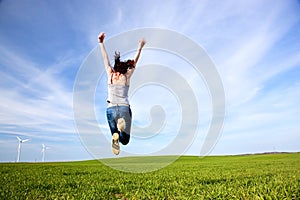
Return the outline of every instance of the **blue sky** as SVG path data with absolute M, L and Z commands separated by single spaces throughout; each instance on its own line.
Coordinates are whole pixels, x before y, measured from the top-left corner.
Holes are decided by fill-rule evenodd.
M 93 158 L 86 150 L 77 132 L 73 114 L 73 89 L 77 72 L 85 59 L 97 45 L 97 35 L 102 31 L 106 32 L 107 39 L 124 32 L 140 28 L 153 27 L 175 31 L 188 37 L 203 47 L 214 62 L 223 83 L 226 99 L 226 117 L 221 137 L 210 154 L 217 155 L 252 153 L 271 151 L 300 151 L 299 101 L 300 97 L 300 2 L 291 0 L 213 1 L 137 1 L 31 1 L 0 0 L 0 7 L 0 127 L 0 162 L 16 161 L 18 141 L 15 136 L 31 140 L 22 145 L 21 161 L 41 161 L 42 143 L 49 147 L 46 152 L 45 161 L 78 160 Z M 198 101 L 204 102 L 200 108 L 200 121 L 206 122 L 199 126 L 199 132 L 206 130 L 210 112 L 205 106 L 210 104 L 207 95 L 202 96 L 201 85 L 196 92 Z M 138 106 L 134 109 L 135 117 L 134 124 L 147 124 L 150 112 L 144 112 L 137 96 L 131 100 Z M 203 137 L 200 133 L 185 154 L 198 155 Z M 107 130 L 102 111 L 106 108 L 97 104 L 97 116 L 103 131 Z M 174 110 L 173 117 L 167 116 L 170 125 L 164 134 L 172 133 L 171 126 L 176 126 L 176 121 L 181 119 Z M 152 150 L 163 144 L 160 138 L 151 142 L 144 141 L 141 145 Z M 140 64 L 147 63 L 151 58 L 151 52 L 142 54 Z M 134 138 L 126 149 L 133 151 L 135 142 Z M 182 73 L 187 80 L 189 76 L 182 69 L 177 73 Z M 164 103 L 175 104 L 175 99 Z M 161 62 L 169 65 L 169 59 Z M 181 48 L 180 41 L 174 41 Z M 106 97 L 97 94 L 97 98 Z

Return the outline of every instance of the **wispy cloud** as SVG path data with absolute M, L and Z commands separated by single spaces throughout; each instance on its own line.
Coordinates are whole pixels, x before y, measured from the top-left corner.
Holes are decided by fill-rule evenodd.
M 19 128 L 20 134 L 22 134 L 22 128 L 32 128 L 41 131 L 47 131 L 51 132 L 60 127 L 59 132 L 66 132 L 73 133 L 73 128 L 70 124 L 72 117 L 72 88 L 65 87 L 64 81 L 68 81 L 59 77 L 61 71 L 69 65 L 67 60 L 54 64 L 57 66 L 52 66 L 47 70 L 40 69 L 36 63 L 25 58 L 20 54 L 15 54 L 7 48 L 6 49 L 0 48 L 1 54 L 6 56 L 1 56 L 1 63 L 4 63 L 6 67 L 1 69 L 2 79 L 2 83 L 0 88 L 1 92 L 1 124 L 12 125 Z M 9 132 L 9 130 L 2 129 L 1 132 Z M 69 122 L 69 125 L 65 125 L 63 122 Z M 61 69 L 58 71 L 58 67 Z

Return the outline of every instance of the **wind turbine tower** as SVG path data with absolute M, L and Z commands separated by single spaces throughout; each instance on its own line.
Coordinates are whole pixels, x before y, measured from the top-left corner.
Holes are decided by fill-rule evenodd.
M 42 162 L 46 161 L 45 160 L 45 153 L 46 149 L 49 149 L 49 147 L 48 147 L 43 144 L 42 145 Z
M 17 136 L 18 142 L 19 140 L 18 149 L 18 155 L 17 162 L 21 161 L 20 160 L 21 148 L 21 144 L 25 142 L 29 141 L 29 139 L 22 140 L 21 138 Z

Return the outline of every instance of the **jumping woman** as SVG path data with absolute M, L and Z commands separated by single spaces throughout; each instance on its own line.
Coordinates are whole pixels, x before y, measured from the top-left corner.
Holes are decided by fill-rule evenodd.
M 104 44 L 105 33 L 103 32 L 98 35 L 98 40 L 101 50 L 108 79 L 108 95 L 107 102 L 108 104 L 106 112 L 108 122 L 112 136 L 112 150 L 115 155 L 118 155 L 120 152 L 120 147 L 119 143 L 120 141 L 123 145 L 127 145 L 130 139 L 130 134 L 132 118 L 132 115 L 128 98 L 128 94 L 130 82 L 130 79 L 133 73 L 139 58 L 142 49 L 145 44 L 144 37 L 139 41 L 138 48 L 135 56 L 133 60 L 121 61 L 120 58 L 120 53 L 115 52 L 115 60 L 114 67 L 111 67 L 106 50 Z

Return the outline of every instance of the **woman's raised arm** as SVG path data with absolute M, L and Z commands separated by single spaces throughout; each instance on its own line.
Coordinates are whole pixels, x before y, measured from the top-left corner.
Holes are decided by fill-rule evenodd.
M 134 65 L 135 67 L 137 63 L 142 49 L 146 42 L 144 38 L 142 38 L 139 42 L 138 48 L 136 54 L 134 58 Z
M 100 46 L 101 51 L 104 62 L 105 67 L 107 74 L 111 74 L 112 73 L 112 69 L 109 61 L 108 54 L 107 54 L 103 41 L 104 43 L 105 34 L 106 33 L 102 32 L 98 35 L 98 42 Z

